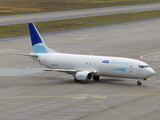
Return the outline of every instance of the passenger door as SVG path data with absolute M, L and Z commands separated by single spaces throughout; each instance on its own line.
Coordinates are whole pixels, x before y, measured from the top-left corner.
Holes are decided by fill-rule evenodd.
M 133 69 L 134 65 L 132 62 L 129 67 L 129 72 L 132 73 L 133 73 Z

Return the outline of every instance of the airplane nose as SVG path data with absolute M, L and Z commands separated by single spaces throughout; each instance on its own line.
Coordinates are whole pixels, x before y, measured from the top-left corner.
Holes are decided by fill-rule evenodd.
M 151 76 L 155 74 L 155 72 L 151 67 L 148 71 L 148 75 Z
M 148 67 L 150 68 L 143 69 L 145 70 L 141 72 L 143 73 L 141 75 L 144 77 L 142 78 L 147 78 L 152 76 L 156 73 L 155 72 L 152 68 Z

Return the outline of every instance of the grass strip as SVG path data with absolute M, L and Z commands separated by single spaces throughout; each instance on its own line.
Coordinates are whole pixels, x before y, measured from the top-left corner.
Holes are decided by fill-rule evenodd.
M 158 18 L 160 18 L 160 10 L 155 10 L 151 11 L 139 12 L 131 13 L 127 13 L 111 15 L 102 16 L 90 17 L 78 18 L 61 20 L 51 21 L 39 22 L 35 23 L 36 26 L 40 33 L 54 32 L 57 31 L 68 30 L 82 28 L 97 26 L 113 24 L 120 23 L 135 21 L 151 19 Z M 28 35 L 29 33 L 27 24 L 18 24 L 14 25 L 10 25 L 0 26 L 0 38 L 10 37 Z
M 144 4 L 155 3 L 159 3 L 160 1 L 160 0 L 0 0 L 0 16 L 9 15 L 25 14 L 32 13 L 46 12 L 57 11 L 71 10 L 78 9 L 96 8 L 101 7 L 109 7 L 116 6 L 133 5 Z

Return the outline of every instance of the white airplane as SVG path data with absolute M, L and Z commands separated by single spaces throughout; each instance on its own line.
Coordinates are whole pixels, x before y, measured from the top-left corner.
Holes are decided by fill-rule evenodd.
M 71 54 L 65 53 L 59 53 L 47 47 L 41 36 L 33 23 L 28 23 L 30 34 L 33 52 L 26 56 L 29 56 L 40 64 L 46 66 L 48 70 L 54 70 L 60 72 L 64 72 L 73 75 L 75 81 L 84 81 L 99 80 L 100 76 L 116 77 L 121 78 L 128 78 L 137 79 L 137 85 L 141 85 L 141 80 L 147 80 L 147 78 L 155 74 L 155 71 L 146 63 L 139 60 L 129 58 L 117 57 L 102 56 L 88 55 Z M 22 54 L 25 55 L 27 54 Z

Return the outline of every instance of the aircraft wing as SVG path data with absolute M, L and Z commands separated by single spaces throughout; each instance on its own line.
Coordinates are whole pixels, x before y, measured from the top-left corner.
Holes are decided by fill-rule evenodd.
M 79 71 L 75 70 L 69 69 L 58 69 L 44 68 L 33 68 L 25 67 L 20 69 L 34 69 L 47 71 L 51 71 L 64 72 L 70 74 L 74 74 Z
M 74 74 L 79 71 L 75 70 L 67 69 L 45 69 L 45 71 L 47 71 L 51 70 L 51 71 L 64 72 L 70 74 Z
M 34 69 L 48 71 L 53 71 L 62 72 L 70 74 L 74 74 L 78 72 L 80 72 L 80 70 L 66 69 L 58 69 L 44 68 L 33 68 L 25 67 L 20 69 Z M 93 72 L 91 73 L 96 74 L 98 72 L 95 70 L 89 72 Z

